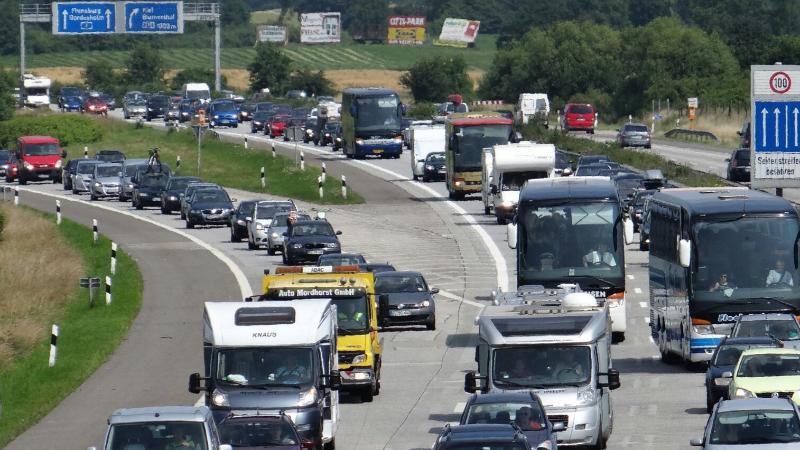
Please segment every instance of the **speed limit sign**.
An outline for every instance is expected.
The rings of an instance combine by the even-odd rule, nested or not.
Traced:
[[[790,77],[785,71],[779,71],[772,74],[769,80],[769,86],[771,90],[775,93],[780,94],[785,94],[791,89],[792,81]]]

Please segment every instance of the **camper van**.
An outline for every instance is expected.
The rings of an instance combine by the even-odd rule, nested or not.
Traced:
[[[428,154],[435,152],[444,152],[446,148],[445,127],[441,124],[434,124],[430,125],[412,125],[410,132],[410,136],[409,147],[411,151],[411,167],[414,180],[423,177],[425,161]]]
[[[211,93],[209,85],[206,83],[187,83],[183,85],[182,92],[183,98],[189,100],[196,100],[202,103],[206,104],[210,102],[211,98]]]
[[[23,80],[23,86],[24,90],[23,97],[25,106],[35,107],[46,106],[50,105],[50,94],[51,80],[46,77],[41,77],[30,74],[25,74]]]

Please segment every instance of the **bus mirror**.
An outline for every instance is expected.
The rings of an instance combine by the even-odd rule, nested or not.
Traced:
[[[510,249],[516,249],[517,245],[517,225],[514,223],[508,223],[507,226],[507,242]]]
[[[626,217],[628,218],[623,219],[624,233],[625,245],[629,245],[633,243],[634,235],[634,229],[633,222],[630,217]]]
[[[682,267],[689,268],[691,263],[691,242],[686,239],[681,239],[679,242],[679,261]]]

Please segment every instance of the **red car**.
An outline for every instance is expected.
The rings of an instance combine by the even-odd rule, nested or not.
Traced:
[[[8,184],[16,180],[18,171],[16,160],[16,157],[12,154],[11,158],[6,162],[7,166],[5,172],[5,180]]]
[[[565,107],[562,122],[562,129],[565,131],[584,131],[590,134],[594,134],[596,111],[593,105],[582,103],[568,103]]]
[[[268,124],[268,133],[271,138],[275,138],[283,135],[286,127],[288,123],[291,119],[291,116],[287,115],[278,114],[271,118]]]
[[[88,112],[90,113],[107,115],[108,111],[108,105],[102,98],[98,97],[90,97],[85,100],[82,108],[82,112]]]
[[[63,159],[65,152],[61,149],[59,140],[48,136],[24,136],[17,139],[17,148],[15,152],[16,168],[17,172],[16,177],[20,185],[25,185],[29,181],[36,181],[46,179],[59,184],[61,180]]]

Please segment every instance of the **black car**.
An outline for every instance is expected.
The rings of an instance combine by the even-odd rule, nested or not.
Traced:
[[[179,107],[179,115],[180,113],[179,121],[181,123],[193,120],[195,112],[195,105],[192,100],[185,99],[180,102]]]
[[[147,99],[147,106],[145,118],[148,122],[155,118],[164,117],[168,111],[171,105],[170,98],[165,95],[153,95]]]
[[[270,112],[266,111],[257,111],[252,114],[251,123],[251,133],[255,133],[259,131],[263,131],[266,124],[271,116]]]
[[[105,162],[120,162],[126,160],[126,155],[122,151],[114,149],[106,149],[98,151],[95,155],[95,159]]]
[[[620,170],[620,166],[616,163],[610,162],[597,163],[583,164],[579,165],[575,173],[576,176],[608,176],[606,174],[610,174],[618,172]]]
[[[342,140],[341,138],[342,134],[341,123],[337,122],[327,122],[321,130],[315,142],[315,144],[323,146],[332,145],[334,151],[342,147]]]
[[[251,120],[255,111],[255,104],[251,102],[245,102],[240,105],[239,112],[239,116],[240,122],[248,121]]]
[[[247,220],[252,218],[256,204],[261,200],[247,200],[239,203],[234,212],[231,214],[230,237],[230,242],[239,242],[247,236]]]
[[[439,288],[430,288],[420,272],[401,271],[376,273],[375,280],[375,292],[379,300],[379,322],[383,328],[392,325],[425,325],[428,330],[435,330],[436,326],[435,305],[433,294],[439,293]]]
[[[247,450],[264,449],[289,450],[302,450],[300,437],[292,420],[286,414],[266,415],[258,413],[244,415],[230,415],[219,422],[218,427],[221,443],[230,445],[234,448]]]
[[[650,212],[645,210],[643,220],[641,225],[639,228],[640,237],[639,246],[639,251],[649,251],[650,237],[649,239],[651,221],[650,220]]]
[[[567,153],[563,151],[557,149],[555,156],[555,170],[557,174],[565,175],[569,175],[573,170],[573,163],[574,161],[571,156]]]
[[[359,264],[359,270],[363,272],[369,272],[377,274],[377,273],[395,271],[396,269],[395,267],[387,262],[388,263],[371,263]]]
[[[318,126],[318,119],[315,117],[309,117],[305,122],[303,130],[303,142],[307,144],[311,142],[317,142],[319,139],[317,132]]]
[[[634,230],[636,233],[640,229],[645,217],[645,206],[646,200],[654,195],[659,190],[653,189],[649,190],[638,190],[634,192],[632,198],[628,204],[628,212],[634,226]]]
[[[230,226],[230,216],[233,210],[233,201],[223,189],[215,190],[204,189],[195,191],[187,202],[186,227],[190,229],[198,225],[221,225]]]
[[[583,155],[578,158],[577,166],[579,167],[583,165],[607,162],[611,162],[611,159],[606,155]]]
[[[341,253],[341,246],[337,237],[342,232],[333,230],[331,224],[323,220],[311,220],[309,221],[297,221],[289,228],[284,239],[283,264],[288,265],[296,265],[303,262],[312,262],[316,263],[321,255],[331,253]]]
[[[751,129],[750,122],[746,121],[743,125],[741,130],[736,132],[738,136],[739,134],[740,140],[740,148],[750,148],[751,144]]]
[[[166,174],[169,178],[172,174],[170,167],[165,163],[163,163],[159,165],[140,164],[136,166],[135,173],[131,176],[130,183],[132,186],[131,193],[142,181],[143,177],[152,174]],[[122,197],[123,190],[122,188],[120,191]],[[131,194],[131,201],[133,201],[133,197]]]
[[[536,448],[549,442],[551,449],[556,440],[556,432],[565,430],[564,422],[558,422],[554,425],[548,419],[540,399],[534,392],[527,390],[481,394],[472,394],[465,407],[460,420],[460,425],[514,423],[524,432],[532,448]]]
[[[484,424],[462,425],[452,426],[447,423],[433,445],[432,450],[465,450],[483,449],[498,450],[531,450],[532,447],[523,431],[513,423],[507,424]]]
[[[175,176],[170,178],[161,197],[161,210],[162,214],[170,214],[171,212],[180,210],[180,202],[189,183],[197,182],[201,181],[199,177],[191,176]]]
[[[628,172],[617,174],[613,179],[615,183],[620,200],[627,206],[634,196],[636,190],[641,188],[644,178],[643,174]]]
[[[11,160],[11,152],[8,150],[0,149],[0,176],[5,176],[8,169],[9,164]],[[62,178],[63,181],[63,175]]]
[[[445,152],[432,152],[427,155],[424,162],[422,181],[426,182],[438,180],[444,180],[446,177],[445,156]]]
[[[320,256],[317,263],[320,266],[331,266],[354,265],[366,264],[366,261],[362,254],[342,253],[337,254],[328,254]]]
[[[743,351],[752,348],[779,347],[779,341],[767,336],[757,337],[727,337],[722,340],[709,361],[705,377],[707,412],[711,412],[714,406],[718,401],[728,399],[728,389],[731,378],[721,376],[726,372],[733,371]]]
[[[169,175],[165,173],[149,173],[141,177],[139,182],[134,188],[132,196],[132,203],[135,208],[140,210],[147,206],[161,206],[161,199],[165,189],[169,180]]]
[[[750,182],[751,178],[751,153],[749,148],[740,148],[732,152],[729,158],[726,158],[727,166],[727,174],[726,178],[730,181],[737,182]]]

